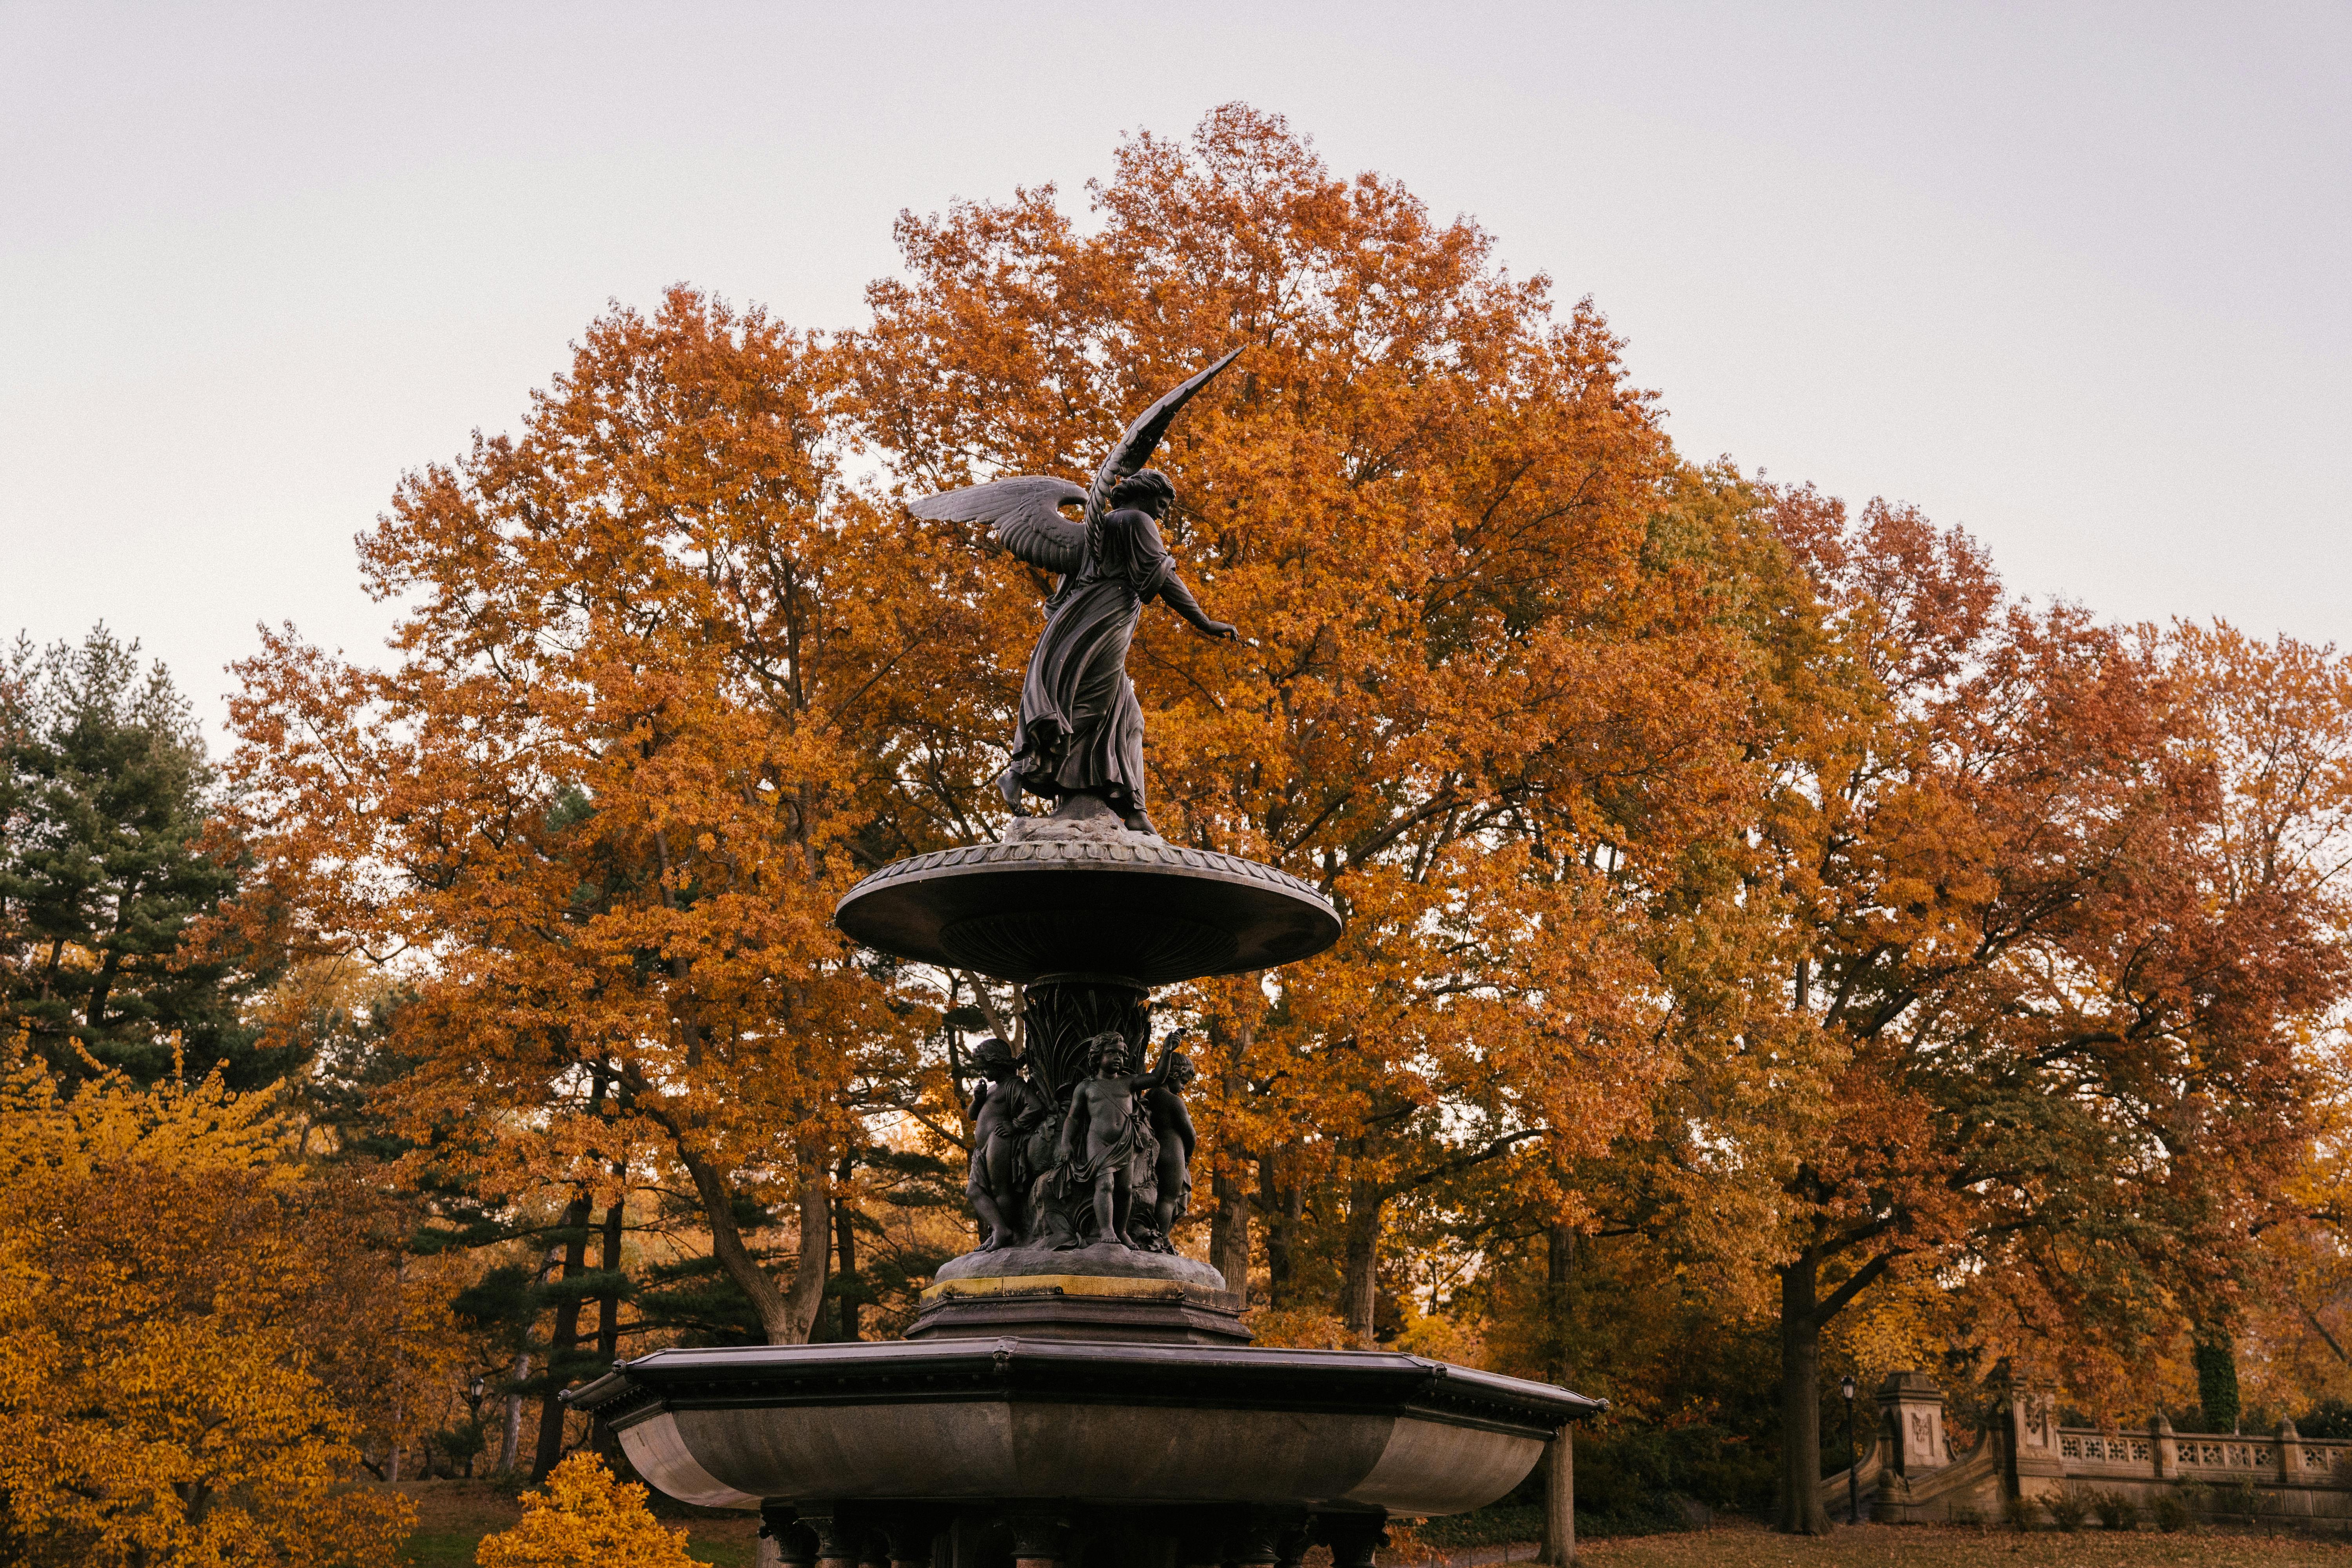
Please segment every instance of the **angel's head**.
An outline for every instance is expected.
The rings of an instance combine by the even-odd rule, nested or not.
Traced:
[[[1176,497],[1172,485],[1164,474],[1156,469],[1145,468],[1120,481],[1110,492],[1109,504],[1115,510],[1128,508],[1142,510],[1155,519],[1163,517]]]

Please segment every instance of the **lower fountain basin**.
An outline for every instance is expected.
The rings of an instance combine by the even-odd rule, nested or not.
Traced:
[[[1431,1515],[1465,1511],[1499,1499],[1527,1476],[1559,1427],[1605,1406],[1560,1388],[1394,1353],[1039,1340],[1009,1337],[661,1352],[625,1363],[571,1398],[611,1425],[636,1470],[670,1497],[709,1507],[756,1508],[765,1501],[1057,1500],[1107,1504],[1246,1503]]]

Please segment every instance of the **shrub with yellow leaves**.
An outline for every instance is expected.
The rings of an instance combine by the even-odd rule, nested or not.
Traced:
[[[116,1073],[95,1078],[67,1100],[46,1068],[17,1052],[0,1063],[0,1551],[26,1564],[389,1565],[408,1522],[405,1500],[346,1486],[357,1462],[352,1418],[313,1371],[317,1342],[334,1332],[319,1258],[336,1239],[306,1234],[293,1166],[268,1096],[230,1092],[215,1076],[185,1087],[171,1078],[143,1090]]]
[[[525,1495],[523,1518],[509,1531],[485,1538],[476,1551],[478,1568],[693,1568],[685,1548],[686,1531],[663,1528],[646,1508],[646,1488],[616,1480],[594,1454],[579,1451],[551,1470],[543,1489]]]

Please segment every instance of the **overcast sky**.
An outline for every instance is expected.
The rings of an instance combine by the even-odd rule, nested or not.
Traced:
[[[1623,337],[1636,380],[1661,392],[1679,447],[1848,496],[1902,498],[1979,534],[2019,592],[2074,597],[2115,619],[2223,616],[2255,632],[2352,643],[2352,510],[2343,476],[2352,405],[2352,5],[35,5],[0,0],[0,626],[48,641],[104,620],[168,661],[210,721],[257,621],[292,619],[313,638],[372,657],[387,620],[358,590],[352,547],[406,468],[456,454],[472,429],[506,430],[608,298],[643,304],[684,279],[810,327],[858,324],[865,282],[893,269],[892,216],[1052,181],[1075,208],[1126,131],[1183,133],[1209,106],[1236,98],[1287,116],[1341,174],[1371,168],[1402,178],[1442,216],[1475,216],[1514,272],[1548,272],[1566,299],[1591,293]]]

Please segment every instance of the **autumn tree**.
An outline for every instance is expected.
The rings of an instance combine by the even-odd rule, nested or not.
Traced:
[[[2210,776],[2214,803],[2199,847],[2211,870],[2198,894],[2236,916],[2226,940],[2242,947],[2210,955],[2215,971],[2259,973],[2258,1003],[2275,994],[2288,1003],[2283,1021],[2266,1016],[2242,998],[2216,1026],[2233,1037],[2287,1036],[2237,1064],[2231,1094],[2208,1093],[2180,1108],[2170,1163],[2185,1175],[2174,1202],[2194,1201],[2208,1268],[2179,1302],[2209,1430],[2234,1425],[2240,1396],[2237,1337],[2252,1329],[2267,1345],[2260,1396],[2273,1402],[2292,1384],[2311,1392],[2340,1384],[2348,1363],[2325,1316],[2341,1297],[2346,1040],[2330,1012],[2342,994],[2341,950],[2351,909],[2345,883],[2352,850],[2352,665],[2333,652],[2283,637],[2261,642],[2227,625],[2179,624],[2163,638],[2162,656],[2193,718],[2195,754]],[[2262,1118],[2263,1102],[2284,1093],[2295,1098],[2295,1116]],[[2298,1340],[2327,1359],[2292,1376]]]
[[[985,780],[958,752],[959,650],[982,646],[968,626],[974,566],[968,552],[845,493],[835,476],[833,361],[813,340],[681,288],[651,318],[620,308],[594,324],[516,437],[481,437],[458,462],[412,474],[362,550],[371,591],[406,605],[389,669],[368,670],[272,633],[232,708],[264,882],[313,947],[404,962],[412,979],[400,1047],[415,1064],[393,1090],[412,1138],[493,1189],[566,1193],[564,1279],[585,1268],[585,1238],[637,1183],[677,1170],[695,1197],[716,1258],[774,1342],[805,1339],[822,1298],[836,1165],[862,1133],[862,1093],[904,1081],[904,1059],[929,1024],[902,1016],[828,923],[876,835],[900,846],[938,833],[908,796],[953,812],[958,798],[933,780]],[[740,1204],[796,1211],[799,1261],[781,1282],[754,1251]]]
[[[2171,1308],[2224,1295],[2233,1242],[2294,1163],[2306,1127],[2296,1041],[2340,996],[2345,976],[2324,891],[2249,874],[2242,771],[2221,762],[2244,728],[2211,676],[2153,637],[2100,626],[2069,605],[2039,612],[2008,602],[1974,543],[1901,509],[1874,504],[1857,519],[1807,491],[1779,498],[1780,532],[1819,587],[1830,646],[1813,663],[1812,721],[1779,727],[1768,758],[1774,775],[1754,874],[1766,904],[1786,909],[1800,942],[1783,993],[1791,1019],[1833,1047],[1826,1094],[1812,1111],[1746,1119],[1768,1137],[1739,1153],[1727,1200],[1771,1219],[1735,1252],[1770,1269],[1781,1343],[1781,1526],[1826,1529],[1818,1489],[1822,1331],[1892,1268],[1931,1264],[1969,1282],[1979,1341],[2057,1370],[2057,1347],[2115,1343]],[[1662,1098],[1650,1142],[1624,1150],[1633,1205],[1722,1171],[1721,1142],[1685,1131],[1724,1122],[1701,1081]],[[2335,809],[2316,792],[2284,808],[2294,836],[2320,830]],[[1693,1242],[1692,1205],[1656,1205]]]
[[[1819,1358],[1832,1324],[1886,1324],[1948,1282],[1954,1331],[2030,1362],[2063,1340],[2093,1355],[2155,1311],[2226,1334],[2242,1292],[2228,1261],[2279,1206],[2311,1129],[2305,1039],[2342,994],[2333,862],[2336,772],[2294,747],[2339,722],[2332,664],[2215,632],[2126,630],[2008,599],[1974,543],[1896,506],[1863,511],[1678,459],[1599,311],[1500,268],[1489,237],[1378,175],[1338,178],[1281,120],[1234,105],[1181,141],[1133,137],[1081,221],[1047,186],[898,223],[903,273],[870,288],[871,326],[826,342],[685,289],[595,321],[517,432],[410,475],[361,549],[370,589],[402,609],[389,665],[364,668],[278,632],[242,670],[229,836],[257,858],[230,928],[396,972],[404,994],[380,1083],[404,1179],[478,1193],[546,1247],[504,1282],[552,1311],[555,1356],[618,1342],[617,1261],[633,1192],[688,1194],[716,1267],[772,1342],[832,1331],[859,1333],[877,1198],[957,1153],[952,1047],[963,1029],[1022,1036],[1018,989],[851,950],[828,918],[856,876],[904,856],[1000,832],[1003,749],[1045,579],[951,527],[910,519],[906,498],[1013,473],[1082,475],[1145,402],[1234,347],[1244,357],[1191,407],[1161,455],[1180,497],[1165,528],[1202,601],[1245,640],[1209,644],[1147,616],[1133,645],[1155,821],[1172,839],[1276,863],[1318,885],[1348,917],[1336,949],[1281,972],[1200,982],[1160,1001],[1201,1035],[1199,1199],[1213,1259],[1238,1287],[1260,1253],[1283,1336],[1470,1345],[1441,1315],[1444,1281],[1496,1270],[1494,1353],[1566,1368],[1582,1258],[1624,1280],[1675,1280],[1675,1313],[1752,1310],[1778,1330],[1784,1524],[1819,1530]],[[550,1382],[538,1469],[562,1436]],[[1664,1365],[1654,1324],[1616,1336]]]
[[[217,1073],[184,1086],[169,1075],[144,1090],[115,1073],[87,1079],[68,1101],[47,1067],[17,1051],[0,1083],[0,1525],[22,1560],[37,1564],[140,1564],[156,1563],[389,1564],[405,1526],[405,1503],[344,1486],[358,1468],[363,1356],[377,1322],[366,1294],[338,1276],[365,1247],[307,1192],[271,1096],[231,1092]]]
[[[1243,361],[1192,406],[1161,456],[1180,497],[1166,529],[1203,600],[1247,640],[1191,645],[1147,617],[1130,657],[1148,718],[1154,818],[1171,837],[1285,866],[1327,890],[1349,920],[1338,950],[1276,974],[1202,984],[1174,1001],[1206,1026],[1204,1204],[1213,1210],[1213,1258],[1237,1284],[1247,1270],[1250,1189],[1275,1213],[1276,1279],[1284,1279],[1281,1194],[1305,1192],[1339,1215],[1338,1307],[1353,1334],[1369,1335],[1389,1205],[1401,1194],[1538,1141],[1595,1148],[1643,1100],[1656,1066],[1639,930],[1646,894],[1747,789],[1737,737],[1748,659],[1724,612],[1741,586],[1654,526],[1676,468],[1647,396],[1624,383],[1617,341],[1589,303],[1555,314],[1545,280],[1508,278],[1475,225],[1440,222],[1394,181],[1336,177],[1278,118],[1229,105],[1181,143],[1141,134],[1125,144],[1084,228],[1043,188],[898,225],[906,274],[870,289],[875,325],[848,344],[863,427],[907,487],[923,491],[1010,473],[1081,473],[1143,402],[1232,347]],[[994,569],[991,635],[1021,648],[1038,585],[1009,563]]]

